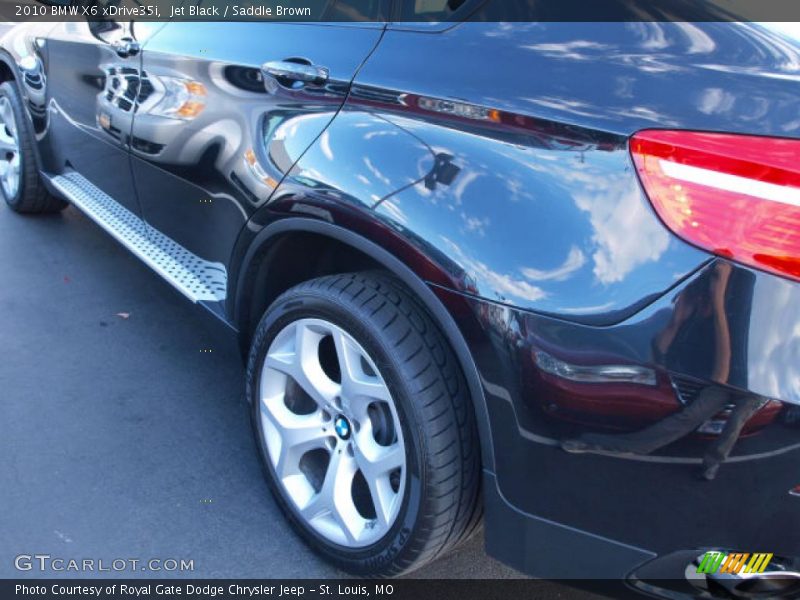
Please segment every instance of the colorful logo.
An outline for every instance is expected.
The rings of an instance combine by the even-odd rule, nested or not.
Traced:
[[[351,430],[350,423],[345,417],[340,415],[334,422],[334,428],[336,432],[341,439],[346,440],[350,438]]]
[[[720,573],[735,574],[754,574],[763,573],[766,569],[773,557],[773,553],[727,553],[715,551],[708,551],[703,557],[697,569],[697,573],[712,574]]]

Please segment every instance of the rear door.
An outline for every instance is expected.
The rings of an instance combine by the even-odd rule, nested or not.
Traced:
[[[143,214],[150,225],[193,256],[222,267],[225,276],[236,238],[254,211],[264,205],[293,163],[327,126],[343,102],[356,71],[380,39],[384,24],[347,25],[249,22],[207,23],[171,22],[148,43],[143,52],[142,81],[131,141],[132,169]],[[224,301],[224,293],[217,293],[217,300]]]

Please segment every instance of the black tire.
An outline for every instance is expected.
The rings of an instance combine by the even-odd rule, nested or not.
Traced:
[[[460,368],[450,347],[431,318],[406,288],[394,278],[380,271],[321,277],[296,286],[279,297],[265,313],[254,334],[247,369],[247,394],[252,406],[252,422],[268,484],[278,503],[302,538],[327,560],[345,571],[361,576],[392,577],[412,571],[448,551],[475,532],[482,521],[482,505],[480,497],[480,448],[472,405]],[[337,545],[322,537],[305,522],[285,495],[269,460],[261,430],[258,395],[261,368],[268,348],[277,334],[290,323],[300,318],[320,318],[336,324],[356,339],[373,358],[391,393],[401,422],[406,449],[406,490],[396,521],[383,538],[367,548],[350,548]]]
[[[9,102],[17,130],[20,159],[20,180],[16,192],[12,197],[8,197],[4,188],[0,185],[0,191],[9,207],[17,213],[32,214],[37,214],[59,212],[67,206],[66,202],[50,194],[41,179],[36,161],[35,148],[35,140],[21,99],[15,83],[9,80],[0,86],[0,97],[5,97]]]

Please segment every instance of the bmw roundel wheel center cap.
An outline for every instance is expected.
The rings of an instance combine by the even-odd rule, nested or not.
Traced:
[[[339,415],[334,422],[334,428],[336,432],[340,439],[344,440],[348,440],[350,438],[352,429],[351,430],[351,425],[348,419],[342,415]]]

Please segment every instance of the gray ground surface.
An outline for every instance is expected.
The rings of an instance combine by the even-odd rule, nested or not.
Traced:
[[[46,553],[67,558],[194,558],[194,577],[323,578],[343,576],[312,554],[288,527],[263,482],[251,432],[243,392],[243,368],[232,339],[219,334],[208,318],[73,208],[52,217],[20,217],[0,203],[0,457],[0,577],[16,577],[12,558],[21,553]],[[415,573],[420,577],[475,578],[511,578],[519,575],[486,556],[479,537],[457,552]],[[579,593],[545,582],[531,583],[543,597],[585,597]]]

